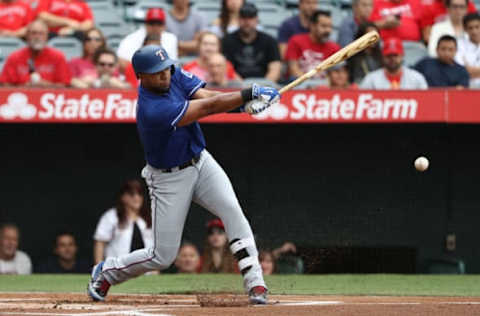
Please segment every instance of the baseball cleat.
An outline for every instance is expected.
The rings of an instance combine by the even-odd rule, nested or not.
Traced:
[[[87,290],[88,295],[95,301],[104,301],[108,291],[110,287],[110,283],[106,280],[102,273],[102,269],[104,264],[104,260],[93,267],[91,276],[91,280],[88,285]]]
[[[251,304],[258,305],[263,304],[267,304],[267,294],[268,290],[265,287],[261,286],[254,286],[249,292],[249,300]]]

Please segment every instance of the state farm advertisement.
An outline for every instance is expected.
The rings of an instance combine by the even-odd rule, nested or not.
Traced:
[[[220,114],[201,119],[205,123],[352,123],[439,122],[447,122],[448,115],[460,121],[459,117],[452,114],[455,110],[455,105],[447,103],[449,90],[411,91],[378,91],[300,90],[286,92],[282,97],[280,103],[259,114],[252,116],[245,114]],[[0,89],[0,122],[5,123],[37,122],[86,123],[111,123],[134,122],[136,110],[136,90],[86,90],[64,89],[51,90],[43,89]],[[473,103],[480,95],[477,91],[454,92],[462,94],[462,103]],[[472,107],[463,105],[463,109]],[[470,121],[475,118],[467,116]]]

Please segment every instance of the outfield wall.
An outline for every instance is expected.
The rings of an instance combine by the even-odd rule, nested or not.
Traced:
[[[262,245],[275,246],[286,240],[294,241],[305,251],[315,248],[328,248],[316,263],[331,261],[316,272],[342,272],[332,267],[332,256],[341,263],[343,249],[373,249],[387,248],[387,252],[370,251],[369,264],[352,261],[354,265],[369,267],[369,271],[360,268],[345,272],[409,272],[412,268],[393,267],[381,260],[402,262],[406,253],[414,254],[414,271],[422,272],[425,259],[445,256],[444,243],[447,232],[455,232],[458,250],[448,255],[464,259],[468,273],[480,273],[479,234],[475,224],[480,222],[478,185],[480,153],[477,145],[480,125],[413,124],[261,125],[209,124],[203,126],[209,149],[229,174],[242,204]],[[35,261],[49,252],[55,231],[64,226],[70,227],[78,235],[81,254],[91,257],[92,236],[99,216],[112,205],[116,190],[124,179],[138,175],[143,165],[143,159],[134,124],[92,124],[88,125],[40,124],[2,124],[0,128],[0,141],[2,145],[0,193],[0,222],[8,220],[18,223],[22,231],[21,248],[30,253]],[[205,236],[204,226],[209,217],[206,211],[193,206],[187,221],[185,237],[201,245]],[[430,158],[431,167],[426,173],[419,173],[414,170],[413,161],[419,154]]]

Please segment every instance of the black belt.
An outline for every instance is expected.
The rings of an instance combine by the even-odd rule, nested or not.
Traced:
[[[200,160],[200,153],[199,155],[184,163],[176,167],[169,168],[165,169],[161,169],[161,171],[165,173],[169,173],[181,170],[194,165]]]

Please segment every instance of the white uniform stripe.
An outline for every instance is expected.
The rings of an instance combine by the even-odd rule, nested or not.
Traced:
[[[189,103],[189,101],[185,101],[184,108],[183,106],[182,110],[173,121],[171,124],[171,126],[175,126],[183,115],[184,115],[184,113],[188,107]]]
[[[239,251],[248,247],[255,247],[255,242],[253,238],[243,238],[233,243],[230,247],[231,250],[233,254],[237,253]]]
[[[202,81],[196,85],[190,92],[188,96],[189,97],[190,97],[205,83]]]
[[[241,271],[246,268],[255,265],[258,261],[259,260],[255,257],[253,257],[249,256],[239,261],[238,264],[240,271]]]

